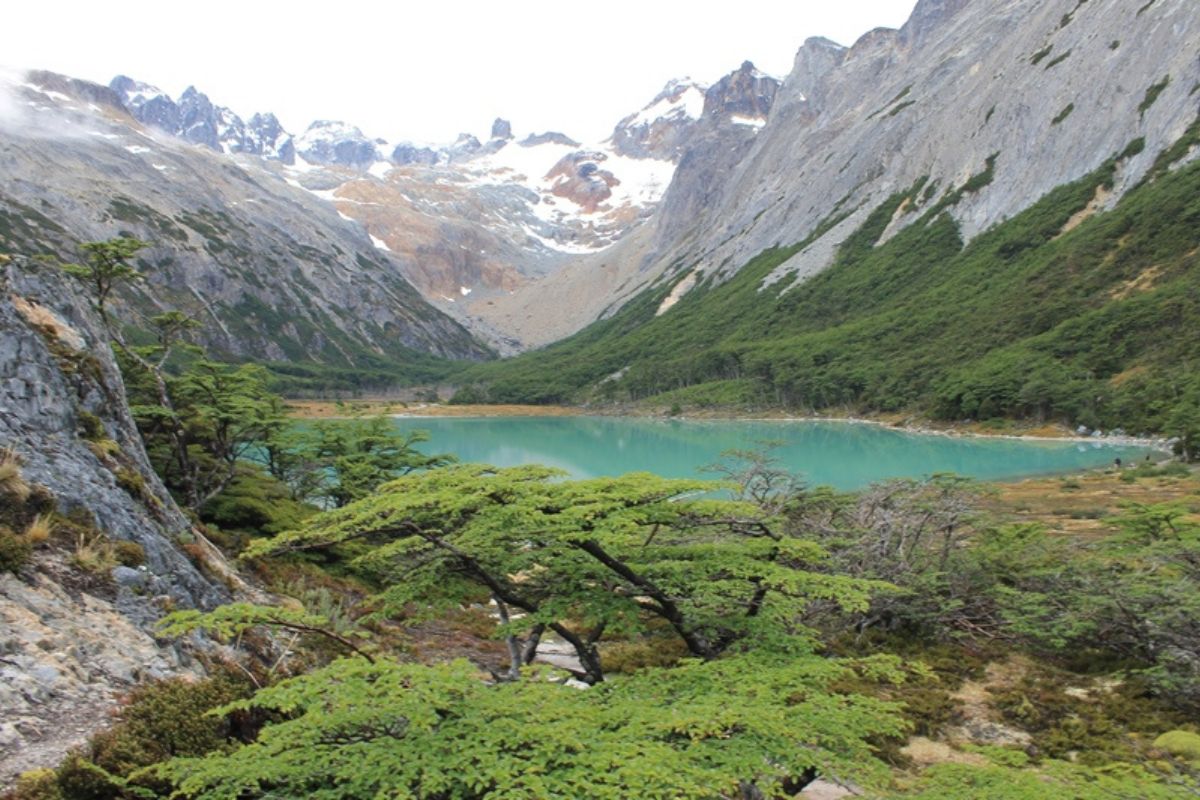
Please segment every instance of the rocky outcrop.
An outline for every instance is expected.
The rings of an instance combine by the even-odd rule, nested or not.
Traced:
[[[375,142],[364,135],[358,128],[339,121],[321,120],[312,123],[296,141],[296,152],[310,164],[345,166],[354,169],[365,169],[381,159]]]
[[[189,86],[180,97],[178,105],[179,111],[180,137],[189,142],[206,146],[215,150],[221,150],[221,144],[218,134],[218,127],[221,122],[221,115],[206,95],[197,91],[195,87]],[[244,131],[235,130],[234,134],[244,134]]]
[[[731,121],[749,123],[766,120],[781,85],[780,81],[757,70],[751,61],[745,61],[739,69],[724,77],[705,92],[703,116],[714,119],[727,119]]]
[[[612,196],[612,188],[620,183],[613,173],[599,166],[607,159],[604,153],[592,151],[578,151],[563,157],[546,175],[547,179],[553,182],[551,191],[554,195],[570,200],[590,213],[596,211],[600,204]]]
[[[170,597],[175,604],[187,607],[210,606],[228,595],[223,588],[203,577],[177,547],[174,540],[192,529],[150,467],[126,402],[121,378],[104,336],[73,285],[49,267],[37,268],[7,264],[0,285],[0,445],[14,448],[23,461],[22,472],[29,481],[45,486],[57,497],[60,510],[84,509],[110,538],[137,542],[145,552],[153,595]],[[122,489],[112,461],[102,460],[79,434],[85,427],[84,414],[101,421],[104,437],[114,443],[121,455],[120,468],[136,471],[144,492],[139,498]]]
[[[419,146],[408,143],[402,143],[395,146],[391,154],[391,161],[398,166],[417,164],[431,166],[438,163],[441,155],[435,150],[429,147]]]
[[[510,140],[514,138],[511,123],[507,120],[500,118],[496,118],[492,124],[490,138],[494,140]]]
[[[562,133],[554,131],[550,131],[538,134],[530,134],[520,141],[519,145],[523,147],[533,147],[544,144],[557,144],[577,148],[581,144]]]
[[[136,625],[114,602],[83,590],[72,592],[40,569],[21,577],[0,573],[0,721],[0,791],[24,771],[56,764],[69,750],[78,747],[107,722],[122,696],[142,681],[186,674],[200,674],[200,670],[186,651],[158,643],[147,630]]]
[[[685,149],[704,109],[705,86],[686,78],[668,82],[662,91],[643,109],[622,119],[613,130],[610,140],[616,153],[637,158],[655,158],[677,160]]]
[[[0,787],[23,769],[51,764],[103,724],[119,696],[141,680],[193,669],[188,653],[152,637],[152,625],[167,609],[210,608],[229,599],[229,589],[199,571],[182,551],[179,543],[194,536],[190,525],[152,471],[127,406],[122,381],[100,326],[70,281],[50,266],[0,264],[0,447],[12,449],[20,459],[22,479],[48,489],[60,513],[85,521],[107,540],[137,543],[146,560],[140,568],[117,567],[111,575],[88,575],[61,554],[38,555],[17,574],[0,574]]]
[[[294,164],[296,155],[293,137],[282,126],[273,113],[255,113],[246,124],[241,152],[276,160],[289,165]]]
[[[230,109],[212,104],[208,96],[193,87],[186,89],[177,102],[157,87],[125,76],[116,76],[108,86],[117,107],[122,107],[143,124],[195,144],[226,153],[243,153],[292,164],[295,158],[295,150],[291,135],[286,132],[273,114],[254,114],[247,123]],[[43,87],[56,80],[52,74],[42,73],[30,81]],[[77,96],[86,88],[75,86],[65,94]]]
[[[478,138],[471,134],[465,132],[459,134],[455,141],[446,150],[447,157],[450,162],[466,160],[475,156],[482,149],[482,145]]]

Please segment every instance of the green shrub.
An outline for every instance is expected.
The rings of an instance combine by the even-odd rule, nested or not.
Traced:
[[[258,536],[278,533],[296,526],[315,511],[313,507],[292,499],[287,486],[256,468],[243,468],[225,489],[202,507],[200,517],[203,521],[227,530]]]
[[[55,781],[61,797],[65,800],[124,800],[124,794],[119,783],[80,752],[71,752],[55,771]]]
[[[24,537],[16,533],[6,526],[0,524],[0,572],[8,572],[17,573],[28,561],[32,553],[32,544]]]
[[[1159,749],[1167,751],[1172,755],[1196,763],[1200,763],[1200,734],[1193,732],[1181,730],[1174,730],[1163,734],[1155,739],[1154,746]]]
[[[27,772],[19,776],[10,796],[5,796],[15,800],[66,800],[60,790],[55,770],[43,768]]]
[[[124,566],[134,568],[138,567],[146,563],[146,553],[144,547],[137,542],[125,540],[115,541],[113,545],[114,556],[119,563]]]
[[[80,411],[78,416],[79,418],[80,432],[83,438],[89,441],[95,442],[108,438],[102,420],[96,415],[86,411]]]
[[[120,467],[113,472],[118,485],[134,498],[141,500],[147,498],[148,492],[144,477],[137,470],[127,467]]]

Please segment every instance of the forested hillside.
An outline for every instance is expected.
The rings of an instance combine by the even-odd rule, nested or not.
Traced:
[[[1200,269],[1200,165],[1186,162],[1200,137],[1200,124],[1159,156],[1147,180],[1106,213],[1094,209],[1126,159],[1142,151],[1138,140],[1091,175],[1054,191],[1019,215],[992,228],[965,245],[948,208],[989,183],[996,162],[1007,157],[999,152],[962,185],[942,192],[922,180],[878,206],[841,246],[833,266],[808,280],[767,280],[775,268],[853,211],[841,208],[801,243],[761,252],[725,283],[702,282],[664,313],[659,311],[674,285],[664,281],[614,316],[563,342],[509,361],[477,367],[464,375],[465,394],[497,402],[647,401],[669,405],[918,411],[942,418],[1032,417],[1143,431],[1165,431],[1200,402]],[[884,242],[879,240],[898,209],[916,207],[923,217]]]

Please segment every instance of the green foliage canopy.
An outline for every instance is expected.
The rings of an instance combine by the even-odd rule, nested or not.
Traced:
[[[177,759],[162,769],[187,797],[204,800],[294,797],[333,800],[386,797],[426,800],[489,798],[552,800],[647,798],[711,800],[741,796],[751,786],[771,797],[780,787],[820,772],[871,784],[884,775],[865,738],[902,732],[895,704],[830,690],[831,683],[854,673],[885,681],[899,677],[894,658],[843,662],[807,655],[772,657],[760,655],[690,663],[671,670],[650,670],[584,690],[541,679],[489,685],[464,661],[436,667],[348,659],[259,692],[252,700],[225,706],[226,710],[257,708],[273,712],[280,721],[267,726],[253,744],[202,759]]]
[[[411,475],[384,485],[373,496],[307,520],[300,528],[250,546],[247,557],[355,545],[364,548],[353,563],[387,586],[379,598],[383,615],[422,606],[430,613],[462,603],[490,600],[500,607],[503,634],[536,638],[547,628],[575,647],[587,682],[604,680],[597,643],[605,633],[637,634],[655,625],[678,637],[694,655],[708,660],[750,640],[786,649],[806,633],[798,617],[815,600],[863,610],[874,592],[887,590],[887,584],[820,572],[823,548],[801,536],[782,533],[775,520],[753,504],[698,496],[721,487],[713,482],[666,479],[647,474],[564,482],[556,471],[541,467],[494,468],[484,465],[459,465]]]

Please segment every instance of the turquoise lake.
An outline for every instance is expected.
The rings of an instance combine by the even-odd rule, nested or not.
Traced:
[[[803,476],[806,483],[852,490],[886,478],[923,476],[944,471],[987,480],[1002,480],[1106,466],[1119,456],[1127,465],[1154,452],[1145,448],[1094,442],[1043,441],[913,434],[876,425],[818,421],[701,421],[579,416],[575,417],[395,418],[398,429],[428,431],[432,439],[420,446],[424,452],[452,453],[462,461],[508,466],[536,463],[561,468],[577,479],[645,471],[668,477],[703,477],[702,468],[719,460],[724,450],[753,449],[768,441],[779,443],[773,454],[784,467]]]

